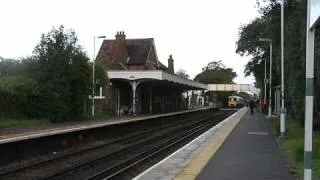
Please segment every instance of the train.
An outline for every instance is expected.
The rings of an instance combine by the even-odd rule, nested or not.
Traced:
[[[231,96],[229,96],[228,99],[228,107],[242,107],[247,105],[248,103],[245,99],[239,96],[233,95]]]

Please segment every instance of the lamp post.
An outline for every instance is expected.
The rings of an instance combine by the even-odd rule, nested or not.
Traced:
[[[281,6],[281,106],[280,123],[280,132],[282,138],[283,136],[284,138],[286,129],[285,124],[285,115],[284,98],[284,0],[282,0],[280,4]]]
[[[92,117],[94,117],[95,113],[95,107],[94,103],[95,104],[94,100],[95,94],[95,57],[96,59],[95,54],[95,41],[98,37],[98,39],[106,38],[106,36],[98,36],[96,37],[95,35],[94,40],[93,60],[92,73],[92,96],[91,94],[92,98]]]
[[[264,76],[264,100],[263,103],[264,101],[263,105],[266,101],[266,96],[267,86],[266,87],[267,83],[266,71],[267,73],[266,64],[266,60],[264,61],[265,63],[265,68],[264,73],[265,71]]]
[[[271,109],[272,102],[271,104],[272,98],[271,100],[272,92],[272,40],[267,38],[259,38],[259,41],[264,42],[268,42],[270,46],[270,70],[269,77],[270,75],[269,80],[269,101],[268,116],[270,119],[271,115],[271,111],[272,107]],[[266,60],[265,62],[265,80],[266,78]],[[266,88],[265,90],[265,97],[266,95]],[[266,81],[265,83],[265,89],[266,87]],[[265,98],[266,100],[266,97]]]

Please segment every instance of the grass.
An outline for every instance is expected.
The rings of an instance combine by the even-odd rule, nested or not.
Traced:
[[[31,126],[42,125],[51,124],[52,122],[51,123],[49,119],[13,119],[9,118],[7,119],[1,118],[0,121],[0,128],[19,127]],[[109,118],[114,116],[114,114],[112,112],[108,111],[96,111],[95,114],[95,119],[104,119]],[[84,113],[81,117],[77,118],[77,121],[90,120],[92,120],[91,113],[87,112],[89,113]]]
[[[279,140],[280,145],[285,153],[288,160],[294,171],[298,177],[298,179],[303,179],[304,165],[304,129],[300,126],[298,122],[293,120],[288,120],[287,123],[287,133],[286,138],[282,139]],[[319,179],[320,175],[320,137],[319,133],[314,131],[313,134],[313,143],[312,166],[312,175],[313,179]],[[273,122],[274,128],[278,136],[279,136],[279,119]]]
[[[97,111],[96,110],[95,115],[97,118],[102,117],[107,117],[105,118],[110,117],[114,116],[115,115],[111,112],[107,111]]]
[[[96,117],[92,118],[91,111],[89,113],[89,111],[82,114],[82,116],[81,120],[86,120],[101,119],[107,119],[115,116],[114,113],[115,112],[107,111],[102,111],[96,110],[95,112],[95,116]]]
[[[39,125],[50,124],[50,121],[46,119],[0,119],[0,128],[17,127],[31,126],[35,125]]]

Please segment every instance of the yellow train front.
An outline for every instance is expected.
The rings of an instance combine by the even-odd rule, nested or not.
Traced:
[[[240,107],[245,106],[245,102],[243,98],[239,96],[229,96],[228,99],[228,107]]]

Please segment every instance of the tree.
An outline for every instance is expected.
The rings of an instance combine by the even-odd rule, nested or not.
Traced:
[[[0,76],[23,76],[32,77],[32,76],[36,70],[34,69],[35,65],[34,59],[32,57],[28,57],[20,59],[21,60],[13,59],[9,59],[0,57]]]
[[[15,117],[22,117],[37,118],[41,117],[48,118],[54,122],[78,118],[84,111],[84,104],[91,93],[92,83],[92,66],[88,63],[89,59],[82,49],[77,43],[77,38],[73,30],[66,30],[61,25],[58,30],[53,28],[48,34],[42,34],[40,43],[35,47],[33,57],[24,58],[20,60],[0,58],[0,99],[2,99],[0,106],[4,111],[0,116]],[[106,70],[101,65],[97,64],[95,74],[97,85],[104,86],[107,82]]]
[[[207,66],[201,69],[204,71],[209,70],[217,70],[226,69],[226,66],[221,62],[223,61],[219,60],[217,61],[209,62]]]
[[[0,117],[4,117],[17,118],[23,117],[36,118],[42,117],[41,105],[42,101],[40,94],[41,90],[40,84],[30,78],[23,76],[13,76],[0,76],[0,107],[1,111],[0,113]]]
[[[7,76],[19,74],[23,65],[22,65],[21,61],[13,59],[11,59],[1,58],[0,61],[0,76]]]
[[[38,82],[42,84],[45,90],[43,97],[45,111],[49,114],[46,115],[53,121],[62,121],[79,117],[84,110],[83,105],[84,101],[88,96],[90,88],[90,66],[88,66],[88,61],[89,59],[77,43],[77,38],[73,30],[65,30],[63,26],[61,26],[57,29],[52,29],[48,34],[42,34],[40,42],[34,50],[34,58],[37,64],[35,78]]]
[[[206,67],[202,68],[202,72],[195,77],[194,80],[197,81],[207,84],[221,84],[225,83],[226,84],[233,83],[233,79],[237,76],[236,72],[234,72],[232,68],[228,68],[223,64],[221,60],[217,61],[215,61],[208,63],[208,65]]]
[[[202,68],[202,72],[197,75],[196,76],[194,80],[200,82],[207,84],[234,84],[233,79],[237,76],[236,72],[234,72],[232,68],[228,68],[223,64],[221,60],[217,61],[214,61],[209,63],[206,67]],[[218,92],[212,93],[214,92],[208,92],[209,100],[210,101],[217,101],[221,103],[223,104],[221,105],[226,105],[227,103],[228,96],[229,96],[233,93],[231,92]]]
[[[105,87],[105,89],[108,85],[109,81],[106,71],[105,65],[99,62],[96,62],[95,65],[95,94],[98,94],[100,86],[101,87]],[[90,75],[90,80],[92,80],[92,72]],[[90,65],[90,69],[92,69],[92,62]],[[90,89],[90,96],[92,92]],[[91,84],[89,85],[92,85],[92,82],[90,82]],[[90,88],[92,88],[91,86]]]
[[[295,1],[289,0],[284,3],[285,16],[284,33],[284,43],[285,48],[284,57],[284,66],[285,72],[284,76],[285,82],[285,105],[288,113],[295,119],[300,120],[302,126],[304,122],[304,107],[305,85],[305,69],[306,25],[306,1]],[[268,64],[269,52],[268,44],[257,41],[259,37],[266,37],[272,39],[273,47],[274,51],[273,56],[273,72],[272,85],[280,85],[281,70],[280,61],[280,4],[275,1],[271,0],[264,6],[259,8],[260,17],[255,19],[250,23],[240,27],[239,38],[237,42],[237,48],[236,52],[243,56],[244,54],[252,57],[245,67],[245,74],[248,75],[253,74],[255,77],[259,88],[263,89],[264,75],[264,61],[267,60]],[[315,61],[315,89],[319,89],[320,85],[320,65],[319,61]],[[320,100],[319,91],[315,93],[315,107],[314,105],[315,118],[317,118],[319,110],[318,103]],[[315,49],[319,49],[320,45],[320,37],[318,33],[316,33],[315,45]],[[320,51],[315,50],[315,59],[320,58]],[[316,27],[316,32],[320,29]]]
[[[181,69],[179,69],[176,73],[177,76],[187,79],[189,79],[190,76],[189,76],[185,70]]]
[[[34,62],[32,58],[28,57],[20,60],[3,58],[0,59],[0,100],[1,98],[0,107],[1,111],[0,117],[21,118],[41,118],[45,117],[44,112],[42,108],[43,100],[41,96],[42,92],[41,84],[32,79],[32,75],[34,74]]]

